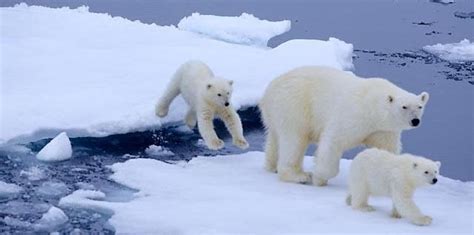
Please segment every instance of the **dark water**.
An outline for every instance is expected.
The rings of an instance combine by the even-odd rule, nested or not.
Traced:
[[[442,161],[442,174],[455,179],[473,180],[474,106],[474,67],[472,63],[448,63],[420,50],[424,45],[458,42],[465,38],[474,39],[474,19],[458,16],[474,12],[474,1],[458,1],[454,4],[441,4],[428,1],[375,1],[297,1],[245,1],[173,1],[169,0],[161,1],[92,1],[39,1],[26,1],[26,3],[53,7],[89,5],[91,12],[106,13],[148,23],[163,25],[177,24],[181,18],[195,12],[218,15],[239,15],[243,12],[251,13],[260,18],[271,20],[291,19],[292,31],[271,40],[269,44],[273,47],[285,41],[296,38],[324,39],[335,37],[354,44],[355,50],[354,65],[356,74],[369,77],[377,76],[386,78],[407,90],[417,93],[428,91],[431,96],[421,127],[403,134],[404,151]],[[81,187],[77,182],[85,182],[107,194],[107,200],[130,200],[134,191],[113,183],[108,178],[111,172],[105,166],[134,157],[150,157],[143,151],[152,144],[163,146],[176,154],[169,156],[153,157],[165,161],[188,160],[197,155],[207,156],[242,152],[229,144],[228,135],[221,123],[217,125],[218,134],[226,139],[226,148],[220,151],[210,151],[198,143],[199,135],[195,133],[183,132],[181,123],[173,123],[159,130],[115,135],[102,138],[72,138],[74,158],[65,162],[55,163],[43,163],[36,161],[33,154],[0,150],[0,180],[22,186],[25,190],[16,198],[0,201],[0,218],[11,217],[30,222],[35,222],[50,205],[56,205],[61,197]],[[79,229],[83,231],[113,233],[113,229],[105,223],[110,215],[83,210],[64,210],[70,219],[59,231],[70,232]],[[257,109],[252,108],[241,112],[246,134],[252,150],[261,150],[264,138]],[[21,171],[36,166],[46,173],[43,180],[31,181],[20,175]],[[55,196],[38,193],[46,182],[63,183]],[[0,219],[0,233],[30,231],[20,226],[8,226]],[[48,140],[47,139],[25,145],[34,152],[38,151]],[[0,6],[10,6],[20,1],[0,1]],[[343,157],[352,158],[359,149],[347,152]],[[307,151],[309,155],[314,151],[314,146]],[[30,210],[21,208],[35,208]]]

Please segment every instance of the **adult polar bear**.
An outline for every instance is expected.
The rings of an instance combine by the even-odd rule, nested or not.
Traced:
[[[266,155],[266,169],[272,172],[278,172],[279,178],[284,181],[303,183],[311,182],[311,174],[303,171],[302,166],[303,157],[308,144],[318,142],[315,160],[315,167],[312,176],[313,184],[321,186],[326,185],[328,180],[336,176],[339,170],[339,161],[344,151],[362,144],[387,150],[398,154],[401,150],[401,131],[413,128],[419,125],[425,105],[429,98],[429,94],[424,92],[417,96],[404,90],[381,78],[374,78],[366,79],[360,78],[351,73],[327,67],[313,66],[307,66],[294,69],[272,81],[266,90],[260,104],[263,121],[267,130],[267,136],[265,149]]]

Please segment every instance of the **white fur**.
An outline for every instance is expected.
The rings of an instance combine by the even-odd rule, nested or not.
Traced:
[[[387,151],[373,148],[359,153],[353,161],[350,170],[348,183],[349,189],[349,193],[346,202],[355,209],[365,211],[372,211],[375,209],[368,204],[369,195],[382,196],[388,196],[392,198],[393,202],[392,217],[398,218],[403,217],[407,218],[413,223],[419,225],[428,225],[433,221],[431,217],[422,214],[412,199],[414,192],[416,188],[425,185],[433,184],[439,172],[440,163],[422,157],[414,156],[409,154],[397,155]]]
[[[366,79],[360,78],[351,73],[327,67],[309,66],[295,69],[283,75],[271,82],[261,101],[260,106],[264,123],[267,129],[266,152],[266,166],[267,170],[278,173],[281,180],[293,182],[306,183],[311,181],[311,174],[302,171],[302,160],[308,144],[318,142],[318,147],[315,159],[315,168],[312,178],[313,184],[321,186],[327,184],[327,180],[337,175],[339,170],[339,161],[344,151],[359,145],[364,144],[397,153],[401,151],[400,135],[402,130],[414,128],[410,123],[414,118],[421,119],[425,105],[429,98],[428,93],[424,92],[418,96],[403,90],[384,79],[376,78]]]
[[[230,103],[232,92],[232,86],[233,82],[215,76],[207,65],[199,61],[189,61],[181,66],[176,72],[165,92],[157,104],[155,111],[157,116],[162,117],[166,116],[170,105],[174,98],[181,94],[184,99],[189,106],[189,109],[185,118],[185,122],[191,129],[198,125],[199,131],[208,148],[215,150],[222,148],[224,146],[224,142],[218,138],[214,130],[213,120],[216,115],[223,120],[233,139],[233,144],[243,149],[247,148],[248,144],[243,135],[243,130],[240,118]]]

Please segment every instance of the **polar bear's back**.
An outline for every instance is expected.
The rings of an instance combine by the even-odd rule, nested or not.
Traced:
[[[265,92],[260,104],[265,125],[269,128],[272,126],[281,127],[291,125],[292,127],[287,129],[295,130],[299,133],[305,133],[315,135],[313,138],[318,140],[318,134],[332,115],[331,110],[336,106],[340,95],[358,85],[362,81],[352,74],[347,72],[328,67],[318,66],[307,66],[294,69],[282,75],[271,82]]]

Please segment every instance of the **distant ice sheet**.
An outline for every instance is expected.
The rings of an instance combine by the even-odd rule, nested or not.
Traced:
[[[193,13],[191,16],[185,17],[179,22],[178,27],[179,29],[201,34],[215,39],[233,43],[255,46],[266,47],[268,42],[271,38],[289,31],[291,27],[291,23],[289,20],[275,21],[262,20],[248,13],[243,13],[239,16],[226,16],[204,15],[197,13]]]
[[[455,62],[470,61],[474,61],[474,42],[470,42],[467,38],[458,43],[440,44],[431,45],[423,47],[423,50],[436,56],[444,60]]]

